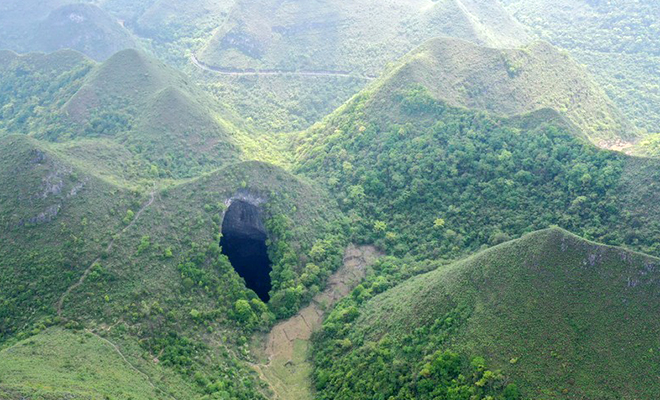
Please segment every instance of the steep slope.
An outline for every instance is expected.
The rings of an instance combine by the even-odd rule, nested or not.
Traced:
[[[20,56],[10,51],[0,51],[0,105],[0,136],[18,133],[53,139],[67,134],[68,128],[60,125],[59,120],[61,116],[60,109],[69,98],[80,88],[87,73],[93,68],[94,64],[80,53],[69,50],[63,50],[48,55],[32,53]]]
[[[194,392],[186,391],[186,385],[170,375],[162,374],[162,368],[146,363],[139,364],[139,369],[121,354],[114,344],[106,339],[92,334],[69,331],[59,328],[51,328],[39,334],[0,351],[0,369],[3,379],[0,383],[0,399],[29,398],[61,399],[70,398],[102,398],[106,397],[143,399],[170,398],[161,388],[160,382],[153,383],[151,377],[170,380],[177,396],[190,398]],[[149,375],[141,371],[147,369]]]
[[[101,64],[88,76],[84,86],[67,104],[66,111],[75,119],[82,119],[88,117],[95,109],[102,108],[120,107],[120,105],[111,103],[121,101],[134,106],[144,106],[150,96],[168,86],[176,87],[190,85],[185,76],[168,67],[163,63],[141,52],[132,49],[119,52],[105,62]]]
[[[0,248],[0,302],[3,306],[0,312],[0,341],[30,327],[32,323],[52,314],[58,296],[79,277],[96,255],[101,253],[111,235],[120,229],[122,222],[117,213],[128,208],[137,198],[102,181],[73,166],[41,144],[25,136],[10,136],[0,139],[0,178],[3,183],[0,193],[0,238],[4,244]]]
[[[413,83],[423,84],[433,96],[446,102],[450,105],[482,110],[501,115],[514,115],[529,112],[543,108],[552,108],[562,113],[596,143],[621,139],[633,139],[637,134],[636,128],[628,122],[586,71],[565,54],[545,42],[537,42],[525,48],[513,50],[503,50],[481,47],[455,39],[435,39],[426,43],[406,57],[402,65],[391,74],[385,90]]]
[[[159,363],[185,380],[190,380],[198,396],[207,393],[228,394],[228,398],[247,399],[262,398],[257,380],[246,362],[245,337],[255,331],[268,329],[276,315],[284,317],[292,314],[324,285],[327,278],[340,264],[345,240],[338,228],[339,214],[327,194],[279,169],[262,163],[248,162],[226,167],[216,172],[154,194],[153,200],[132,226],[115,240],[113,248],[93,264],[90,273],[69,291],[59,315],[66,321],[88,327],[98,333],[106,333],[111,341],[128,337],[140,343],[140,347],[125,351],[142,363],[158,359]],[[261,209],[268,235],[268,250],[273,263],[271,299],[267,307],[246,285],[219,250],[220,234],[227,205],[233,201],[245,201]],[[170,390],[167,381],[163,388]]]
[[[140,46],[129,32],[113,18],[99,7],[89,4],[70,4],[51,11],[45,20],[41,21],[35,31],[31,42],[35,50],[50,52],[65,48],[77,50],[96,60],[103,61],[118,51],[129,48],[134,48]]]
[[[85,160],[98,159],[98,146],[86,139],[100,138],[123,147],[132,154],[132,164],[146,170],[127,173],[117,171],[117,183],[130,185],[136,183],[124,180],[129,175],[151,178],[189,178],[241,159],[243,150],[253,156],[257,153],[263,153],[266,159],[278,158],[269,153],[272,143],[247,134],[235,121],[240,120],[224,106],[217,102],[183,74],[141,52],[132,49],[119,52],[102,64],[95,64],[77,52],[66,50],[47,55],[33,54],[18,56],[10,52],[0,54],[0,99],[4,100],[0,116],[0,135],[20,133],[44,140],[61,142],[63,147],[74,142],[77,149],[75,153]],[[92,169],[103,169],[106,179],[110,171],[101,164]],[[238,140],[245,149],[238,149]],[[82,151],[89,145],[88,153]]]
[[[426,39],[436,36],[455,35],[474,42],[498,46],[521,45],[527,37],[524,30],[494,1],[481,2],[456,0],[430,1],[425,0],[381,2],[361,1],[348,3],[333,1],[300,2],[263,0],[259,1],[239,1],[233,9],[228,21],[198,57],[207,64],[220,67],[295,70],[320,70],[343,71],[365,74],[378,74],[386,63],[399,57]]]
[[[658,271],[659,259],[586,241],[559,229],[550,229],[530,234],[408,281],[368,301],[351,320],[344,317],[351,307],[347,304],[333,313],[316,345],[317,375],[324,377],[319,398],[371,398],[375,393],[386,398],[428,398],[429,385],[440,384],[434,372],[453,356],[441,352],[450,350],[459,354],[461,369],[467,371],[470,358],[473,365],[486,365],[501,372],[516,384],[523,398],[655,398],[660,394],[660,388],[655,371],[658,359],[660,323],[655,316],[658,312]],[[474,389],[502,384],[497,372],[474,385]],[[340,342],[353,343],[343,347],[331,345]],[[432,361],[437,350],[444,356]],[[387,378],[398,375],[398,380]]]
[[[596,1],[502,0],[509,11],[541,38],[570,51],[577,60],[586,65],[624,114],[640,128],[651,133],[657,133],[660,122],[660,95],[657,88],[660,66],[660,5],[654,0],[645,0],[630,2],[618,2]]]
[[[17,340],[36,335],[27,342],[5,350],[10,357],[0,359],[0,371],[6,372],[0,385],[0,395],[57,396],[68,393],[109,396],[134,388],[141,397],[151,386],[138,375],[129,380],[131,364],[145,373],[154,386],[178,398],[195,398],[210,394],[239,399],[259,399],[267,392],[246,362],[245,337],[259,330],[267,330],[276,318],[292,315],[324,286],[329,275],[340,266],[346,241],[346,225],[329,194],[277,167],[257,162],[236,163],[182,184],[144,194],[112,185],[68,162],[77,150],[65,145],[50,146],[23,135],[0,138],[0,178],[5,183],[0,191],[0,238],[5,245],[0,246],[0,346],[12,346]],[[236,201],[248,202],[261,210],[273,272],[270,304],[264,304],[237,273],[219,247],[223,219],[229,203]],[[92,337],[93,344],[56,328],[45,329],[54,325],[101,335],[112,343],[107,346]],[[119,382],[110,387],[102,378],[87,386],[81,380],[106,366]],[[62,364],[60,357],[75,357],[81,368],[49,370]],[[108,353],[115,349],[127,363],[123,367],[116,356],[99,361],[97,352]],[[41,359],[44,375],[28,368]]]
[[[238,159],[240,152],[236,145],[234,136],[240,133],[239,128],[223,118],[230,114],[182,74],[151,58],[142,53],[132,50],[127,50],[116,54],[89,74],[82,88],[69,100],[64,108],[68,116],[80,126],[80,135],[112,137],[158,168],[157,174],[174,177],[189,177]]]
[[[554,224],[588,237],[611,244],[625,244],[657,255],[655,215],[660,194],[654,187],[646,190],[642,202],[627,201],[631,192],[656,175],[657,161],[638,160],[619,153],[598,149],[587,141],[583,132],[559,112],[547,109],[508,118],[450,105],[434,96],[433,91],[441,91],[432,71],[420,62],[411,64],[421,69],[412,74],[416,81],[402,79],[396,70],[356,96],[323,121],[299,136],[294,146],[297,156],[297,171],[326,183],[342,206],[354,219],[353,232],[367,242],[374,242],[398,255],[415,255],[419,257],[450,257]]]

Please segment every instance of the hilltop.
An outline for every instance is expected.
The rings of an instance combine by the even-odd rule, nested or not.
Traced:
[[[5,134],[20,133],[44,140],[61,142],[61,148],[76,147],[77,160],[108,177],[112,174],[105,164],[92,161],[101,158],[102,147],[110,151],[124,153],[133,171],[117,171],[116,181],[130,186],[141,181],[168,178],[189,178],[241,159],[243,150],[268,153],[268,146],[254,151],[247,146],[240,150],[236,141],[246,144],[256,139],[246,134],[233,113],[210,96],[182,73],[137,50],[129,49],[117,53],[101,64],[96,64],[79,53],[71,51],[61,51],[47,55],[37,54],[17,56],[10,52],[2,53],[3,82],[0,97],[6,99],[0,124]],[[83,139],[103,139],[93,141]]]
[[[89,4],[78,4],[66,5],[53,10],[45,20],[41,21],[33,34],[33,38],[30,42],[40,51],[51,52],[65,48],[77,50],[96,60],[103,61],[118,51],[129,48],[135,48],[140,46],[130,32],[121,25],[113,18],[99,7]]]
[[[22,1],[8,0],[3,6],[0,19],[0,48],[24,52],[38,51],[53,52],[62,49],[75,49],[98,61],[103,61],[119,50],[141,46],[133,35],[111,15],[96,5],[62,0],[34,1]]]
[[[338,1],[285,2],[270,0],[248,1],[238,0],[211,37],[207,37],[193,50],[199,61],[208,67],[224,71],[261,70],[294,73],[284,76],[234,76],[203,71],[191,63],[187,71],[207,83],[209,87],[262,129],[273,131],[293,131],[305,129],[339,106],[367,85],[370,79],[377,77],[392,63],[428,39],[440,36],[451,36],[494,47],[517,47],[528,42],[529,37],[524,27],[510,17],[497,1],[447,0],[399,0],[383,2],[371,0],[346,2]],[[298,76],[298,72],[328,73],[328,76]],[[336,77],[335,72],[353,77]]]
[[[469,381],[472,371],[481,378],[470,390],[495,389],[513,383],[517,390],[508,387],[508,399],[518,390],[521,398],[655,398],[659,392],[655,370],[658,359],[657,333],[660,329],[657,318],[659,293],[657,285],[659,259],[613,247],[592,243],[556,228],[532,233],[410,280],[371,299],[369,284],[360,289],[363,294],[346,302],[329,317],[316,344],[316,376],[321,398],[339,399],[371,396],[377,393],[387,398],[426,398],[429,385],[447,385],[436,372],[462,370]],[[355,312],[355,298],[364,301],[363,306]]]
[[[298,136],[292,148],[296,153],[296,171],[324,183],[337,197],[344,211],[354,218],[353,233],[366,242],[373,242],[399,256],[412,255],[419,257],[453,257],[554,224],[584,236],[610,244],[628,245],[657,255],[653,227],[659,193],[654,186],[645,189],[645,195],[629,202],[632,194],[656,173],[657,162],[649,159],[639,160],[620,153],[599,149],[587,140],[587,134],[571,116],[582,115],[579,108],[572,113],[544,108],[528,113],[506,117],[488,112],[452,105],[452,101],[479,103],[479,89],[471,97],[443,82],[453,82],[435,71],[443,64],[430,56],[433,52],[413,53],[400,67],[375,82],[322,121]],[[494,81],[509,94],[501,101],[496,94],[483,93],[484,98],[497,99],[512,112],[514,107],[527,107],[520,83],[508,75],[499,51],[473,48],[477,54],[484,52],[497,62]],[[544,94],[539,85],[537,101],[550,103],[562,97]],[[473,87],[487,88],[475,75]],[[440,46],[439,50],[448,51],[455,47]],[[456,73],[471,77],[463,68]],[[435,43],[462,44],[454,41],[440,41]],[[511,98],[511,93],[520,95],[521,99]],[[591,104],[605,104],[596,98]],[[524,52],[511,52],[522,57]],[[559,88],[571,89],[558,83]],[[461,42],[469,50],[471,45]]]
[[[258,1],[238,1],[229,16],[229,20],[207,45],[199,58],[209,65],[241,69],[250,68],[262,69],[346,71],[365,74],[378,74],[386,63],[396,59],[427,39],[437,36],[455,36],[478,43],[496,46],[511,46],[523,44],[527,37],[524,29],[506,14],[496,1],[479,2],[458,0],[430,1],[425,0],[389,2],[386,6],[367,0],[348,3],[336,2],[313,2],[308,4],[262,0]],[[297,54],[296,60],[287,58],[286,54]]]
[[[235,144],[235,136],[241,134],[240,129],[226,119],[226,111],[184,75],[143,53],[133,50],[126,50],[116,54],[91,72],[86,78],[82,86],[63,108],[67,117],[79,126],[78,135],[84,137],[106,137],[117,141],[157,168],[154,176],[189,177],[240,159],[240,151]]]
[[[454,106],[487,111],[494,114],[510,116],[530,112],[544,108],[551,108],[561,113],[593,141],[597,143],[619,139],[633,139],[638,135],[634,126],[627,121],[601,88],[596,84],[588,73],[565,53],[544,42],[536,42],[521,49],[496,49],[479,46],[456,39],[432,39],[405,57],[401,64],[390,74],[381,91],[386,93],[409,84],[422,84],[436,98]]]
[[[579,62],[585,64],[596,79],[629,120],[642,130],[652,134],[658,133],[660,118],[660,95],[657,88],[657,72],[660,67],[660,4],[652,0],[644,0],[633,2],[618,2],[596,1],[588,2],[536,0],[503,0],[503,5],[520,21],[530,27],[533,34],[569,51]]]

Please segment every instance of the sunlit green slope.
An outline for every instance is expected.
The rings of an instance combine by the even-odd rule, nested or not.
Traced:
[[[546,108],[518,116],[504,117],[450,104],[464,102],[475,107],[529,111],[522,82],[508,75],[505,62],[495,50],[477,50],[493,53],[497,68],[493,81],[502,92],[487,92],[488,76],[472,76],[466,68],[462,70],[466,79],[452,81],[445,63],[431,57],[433,53],[411,54],[410,60],[357,95],[334,113],[298,137],[294,148],[297,153],[297,171],[327,183],[345,210],[355,219],[354,232],[368,241],[374,241],[398,255],[415,254],[421,257],[438,256],[449,257],[553,224],[590,238],[613,244],[626,244],[658,255],[656,215],[659,194],[656,187],[643,184],[657,178],[657,161],[632,158],[616,152],[598,149],[586,139],[591,134],[570,120],[588,107],[576,108],[570,113]],[[551,85],[553,74],[543,77],[547,69],[537,68],[531,72],[547,81],[529,94],[530,99],[536,94],[539,106],[551,106],[572,93],[571,88],[558,83],[566,92],[561,95],[543,92],[542,87],[555,88]],[[593,97],[591,105],[608,105],[607,101]],[[595,111],[590,120],[597,121],[603,112]],[[641,187],[645,195],[631,200]],[[528,57],[524,51],[511,53],[521,57]],[[501,105],[488,105],[488,98]],[[468,87],[478,88],[468,95]]]
[[[493,371],[500,370],[506,381],[494,374],[473,385],[472,391],[514,383],[521,395],[499,398],[591,398],[608,399],[656,398],[660,392],[657,376],[660,324],[655,316],[659,312],[658,259],[618,248],[595,244],[556,228],[533,233],[412,279],[367,301],[357,313],[348,301],[328,318],[316,346],[317,375],[321,398],[334,399],[364,398],[427,399],[429,390],[444,385],[442,376],[435,375],[436,364],[430,356],[439,351],[450,350],[460,355],[461,371],[470,371],[469,364],[485,364]],[[366,290],[360,298],[370,299]]]
[[[297,70],[345,71],[363,74],[378,74],[386,63],[394,60],[425,40],[437,36],[450,36],[499,47],[517,46],[528,38],[521,26],[507,15],[496,1],[431,0],[396,1],[385,4],[375,1],[337,2],[264,1],[238,1],[230,14],[227,22],[221,26],[199,57],[208,64],[220,67]]]
[[[519,49],[496,49],[483,47],[453,39],[434,39],[412,52],[391,74],[381,92],[386,92],[411,83],[422,83],[434,97],[451,105],[486,111],[496,114],[509,116],[533,111],[543,108],[551,108],[564,115],[595,143],[620,139],[632,140],[639,135],[635,127],[630,124],[588,73],[567,54],[545,42],[537,42]]]
[[[609,95],[632,122],[649,133],[657,133],[660,120],[660,94],[658,86],[660,62],[660,4],[652,0],[644,0],[632,2],[596,1],[503,0],[502,2],[515,17],[530,28],[537,36],[569,51],[580,62],[586,65]]]

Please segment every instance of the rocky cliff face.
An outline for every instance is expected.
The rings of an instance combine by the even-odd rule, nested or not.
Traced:
[[[226,236],[230,235],[239,238],[255,240],[261,240],[265,241],[267,237],[265,227],[262,221],[258,207],[243,200],[233,200],[225,215],[222,227],[223,235]]]

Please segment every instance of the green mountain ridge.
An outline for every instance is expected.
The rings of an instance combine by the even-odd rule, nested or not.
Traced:
[[[455,36],[476,42],[500,46],[520,45],[526,40],[526,32],[513,20],[508,18],[496,1],[481,2],[457,0],[427,1],[392,1],[387,7],[378,7],[367,0],[352,3],[328,2],[317,2],[311,3],[262,1],[258,2],[239,1],[230,14],[228,22],[218,31],[199,56],[201,60],[210,65],[239,68],[273,68],[289,70],[323,70],[356,71],[373,74],[379,72],[386,63],[401,56],[425,40],[435,36]],[[287,59],[286,54],[301,54],[297,59]],[[359,43],[351,39],[360,38]]]
[[[424,399],[482,400],[658,398],[658,274],[660,250],[660,160],[621,153],[656,155],[658,141],[642,111],[654,105],[655,7],[645,0],[619,6],[604,1],[430,0],[366,1],[179,0],[7,0],[0,4],[0,48],[0,80],[0,259],[0,399],[197,399],[201,400]],[[235,257],[237,244],[259,255],[259,283]],[[193,55],[208,65],[229,70],[214,70],[190,61]],[[74,46],[51,53],[14,53]]]
[[[626,116],[630,120],[639,128],[651,134],[657,133],[658,121],[658,106],[660,99],[657,88],[657,72],[660,67],[660,44],[658,40],[660,9],[657,2],[650,0],[644,0],[633,2],[577,1],[564,0],[558,1],[536,0],[527,1],[511,0],[502,0],[503,5],[520,21],[530,27],[531,32],[539,37],[567,50],[580,62],[585,64],[596,79]]]
[[[641,187],[640,181],[656,179],[657,162],[650,159],[638,160],[616,152],[598,149],[586,140],[586,134],[567,115],[545,109],[508,118],[452,105],[435,97],[433,91],[441,91],[429,64],[404,62],[402,66],[412,65],[418,69],[411,79],[402,79],[397,70],[375,82],[321,122],[297,136],[293,149],[296,153],[296,171],[326,183],[347,213],[356,221],[354,231],[367,242],[374,242],[398,255],[441,256],[468,248],[475,252],[481,246],[555,224],[591,239],[611,244],[628,244],[643,251],[657,254],[653,230],[639,227],[654,223],[656,187],[649,187],[642,202],[628,201],[633,188]]]
[[[243,159],[242,149],[238,149],[237,140],[246,147],[255,138],[247,134],[234,114],[216,101],[181,73],[137,50],[123,50],[103,63],[96,65],[78,53],[66,51],[45,55],[38,54],[16,57],[9,52],[2,58],[7,72],[0,96],[8,99],[4,109],[5,118],[0,120],[4,124],[6,133],[28,133],[36,138],[65,143],[86,138],[101,138],[114,141],[132,153],[133,164],[147,169],[129,173],[141,179],[188,178]],[[98,157],[93,154],[82,155],[82,148],[90,142],[78,142],[78,153],[85,158]],[[263,146],[255,151],[268,152],[270,147]],[[137,182],[123,182],[130,186]],[[150,172],[152,164],[156,169]]]
[[[507,50],[480,47],[457,39],[433,39],[408,55],[400,66],[390,73],[388,87],[416,83],[424,85],[433,96],[455,106],[487,111],[495,114],[511,116],[547,107],[552,108],[562,113],[596,143],[614,139],[634,140],[639,135],[634,126],[627,121],[606,95],[586,72],[565,54],[547,43],[537,42],[521,49]]]
[[[324,330],[334,329],[320,336],[316,359],[333,356],[334,364],[317,364],[317,375],[327,375],[319,397],[338,399],[382,395],[391,398],[427,398],[422,381],[434,378],[409,372],[409,367],[422,365],[436,349],[451,349],[469,357],[484,357],[489,367],[499,370],[519,387],[523,398],[654,398],[658,392],[654,370],[657,363],[658,342],[654,334],[660,329],[656,320],[658,291],[657,284],[659,259],[645,255],[589,242],[559,229],[550,229],[529,234],[434,271],[414,278],[366,302],[360,310],[359,317],[335,334],[342,310],[329,317]],[[332,346],[331,341],[339,341],[343,338],[354,344],[345,350]],[[406,376],[404,380],[387,379],[388,376]]]
[[[49,52],[65,48],[75,49],[98,61],[102,61],[108,58],[118,51],[128,48],[135,48],[140,46],[130,33],[113,18],[99,7],[89,4],[69,4],[52,11],[44,21],[40,22],[35,32],[32,42],[36,44],[38,50]]]

